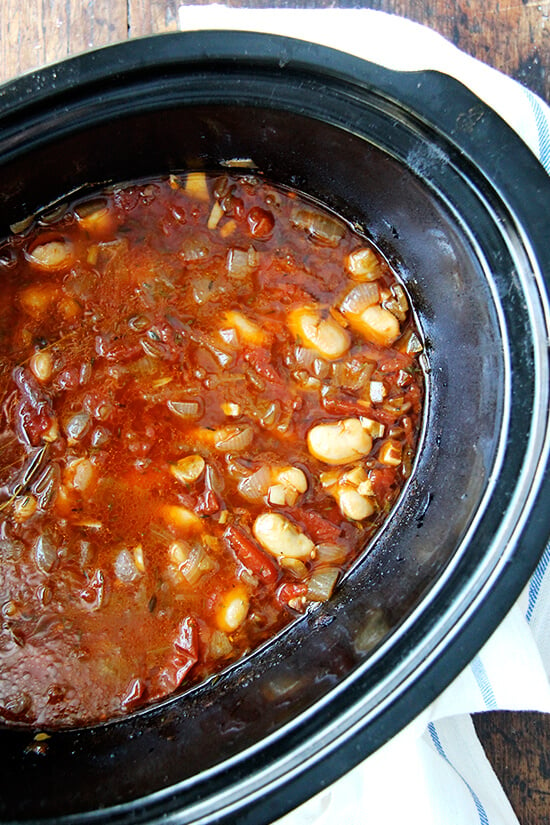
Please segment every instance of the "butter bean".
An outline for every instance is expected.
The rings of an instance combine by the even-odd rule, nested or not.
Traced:
[[[293,467],[280,469],[273,472],[274,483],[269,487],[268,494],[268,500],[272,504],[293,506],[296,502],[298,496],[306,491],[308,486],[307,479],[304,473],[301,469]]]
[[[202,521],[191,509],[178,505],[163,505],[161,512],[166,523],[185,533],[199,532],[202,526]]]
[[[185,484],[194,482],[198,480],[204,471],[206,465],[204,459],[199,454],[193,454],[180,459],[175,463],[170,465],[170,471],[177,480]]]
[[[246,589],[243,585],[238,584],[222,595],[216,611],[216,623],[221,631],[228,633],[234,632],[245,620],[249,610],[249,598]]]
[[[74,259],[74,255],[72,246],[69,241],[53,239],[45,242],[34,247],[27,257],[31,266],[43,270],[49,270],[66,269],[71,265]]]
[[[291,522],[285,517],[278,513],[264,513],[257,517],[253,526],[253,531],[256,538],[265,550],[275,557],[289,557],[304,560],[311,558],[314,551],[314,543]]]
[[[359,521],[366,519],[373,514],[375,508],[371,499],[360,494],[358,490],[351,485],[344,485],[343,487],[335,489],[334,493],[340,509],[343,515],[348,518]]]
[[[359,418],[350,418],[335,422],[315,425],[308,433],[307,440],[309,452],[316,458],[328,464],[336,465],[350,463],[368,454],[372,447],[372,438],[362,425]]]
[[[234,310],[229,310],[223,314],[223,319],[222,338],[223,336],[223,330],[227,327],[235,332],[237,337],[241,343],[251,344],[257,346],[261,346],[266,342],[267,338],[266,334],[260,326],[248,318],[241,312]]]
[[[400,336],[400,325],[398,319],[387,309],[377,304],[365,308],[360,315],[354,317],[349,315],[350,324],[368,340],[381,346],[389,346]]]
[[[53,369],[53,363],[51,354],[46,350],[35,352],[31,359],[30,358],[29,366],[36,379],[43,383],[47,382],[51,377]]]
[[[323,357],[329,360],[334,360],[339,358],[349,350],[351,343],[350,334],[331,317],[323,318],[318,310],[308,307],[303,307],[292,311],[289,315],[288,321],[289,327],[293,334],[306,346],[313,349]]]

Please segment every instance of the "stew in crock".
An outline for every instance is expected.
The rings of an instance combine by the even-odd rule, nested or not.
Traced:
[[[329,599],[339,578],[383,522],[411,472],[423,400],[420,341],[404,289],[372,243],[332,213],[294,191],[274,186],[254,174],[191,174],[115,186],[42,215],[14,231],[0,246],[0,382],[2,423],[0,441],[0,715],[5,721],[52,727],[93,723],[124,714],[205,679],[255,648],[310,605]]]

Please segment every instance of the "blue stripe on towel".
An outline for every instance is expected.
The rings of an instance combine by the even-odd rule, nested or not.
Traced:
[[[548,173],[550,174],[550,129],[548,117],[544,108],[539,98],[529,90],[525,89],[530,105],[534,115],[538,133],[539,147],[539,156],[542,163]]]
[[[481,693],[487,709],[498,709],[498,705],[488,676],[482,661],[478,655],[472,660],[471,665],[472,671]]]
[[[529,623],[532,618],[542,584],[548,567],[550,563],[550,543],[546,548],[538,565],[530,580],[528,592],[528,604],[526,612],[526,618]]]
[[[434,724],[431,721],[428,725],[428,730],[434,746],[439,755],[446,761],[464,783],[471,795],[477,811],[479,818],[480,825],[490,825],[487,814],[481,801],[468,782],[464,778],[452,763],[445,752]]]

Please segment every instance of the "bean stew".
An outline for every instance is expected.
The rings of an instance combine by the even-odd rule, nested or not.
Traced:
[[[421,339],[404,288],[382,255],[362,233],[299,192],[271,184],[255,172],[195,173],[113,186],[74,200],[13,229],[0,246],[0,613],[0,716],[5,722],[54,728],[96,723],[120,716],[205,680],[258,647],[304,611],[330,597],[340,578],[384,522],[411,472],[419,436],[424,392]]]

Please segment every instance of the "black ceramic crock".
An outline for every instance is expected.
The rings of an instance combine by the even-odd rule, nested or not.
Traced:
[[[423,441],[413,477],[385,528],[327,604],[306,615],[255,654],[207,684],[126,719],[87,729],[54,732],[41,744],[30,730],[0,729],[0,817],[3,821],[151,823],[264,823],[284,813],[341,775],[400,730],[456,676],[503,618],[529,577],[548,539],[548,315],[550,183],[544,171],[522,142],[495,114],[456,81],[435,72],[396,73],[321,47],[278,37],[240,33],[206,32],[160,36],[100,50],[30,74],[0,89],[0,230],[80,187],[188,169],[218,169],[233,158],[251,158],[265,177],[299,188],[366,230],[394,265],[414,302],[426,344],[428,401]]]

